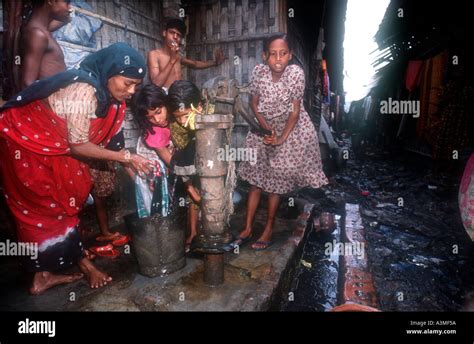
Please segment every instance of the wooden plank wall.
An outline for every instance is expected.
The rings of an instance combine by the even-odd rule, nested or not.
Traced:
[[[92,7],[94,13],[137,30],[130,31],[112,24],[105,21],[103,27],[95,34],[97,42],[97,48],[100,49],[116,42],[124,42],[129,44],[136,49],[146,58],[148,52],[159,47],[161,43],[162,17],[162,11],[160,2],[147,0],[120,0],[120,2],[114,2],[110,0],[86,0]],[[124,132],[126,148],[135,149],[140,131],[128,108],[127,110],[124,125]],[[138,33],[133,31],[140,31],[145,34]],[[148,82],[148,75],[145,81]]]
[[[6,1],[2,0],[3,29],[2,38],[2,67],[4,71],[4,76],[0,79],[2,86],[2,98],[5,99],[9,98],[19,91],[20,80],[19,65],[14,64],[14,57],[19,54],[20,32],[24,2],[21,0],[10,0]]]
[[[221,66],[203,70],[188,70],[188,79],[200,86],[206,81],[217,75],[221,75],[236,79],[240,85],[249,83],[250,74],[255,65],[262,62],[263,42],[264,38],[280,30],[278,17],[283,14],[278,12],[280,0],[230,0],[198,1],[183,1],[188,18],[189,26],[187,38],[187,57],[198,60],[213,60],[213,50],[218,47],[224,50],[226,60]],[[234,63],[234,57],[239,57],[238,63]]]
[[[0,35],[3,31],[3,0],[0,0]]]
[[[312,110],[314,110],[311,106],[311,102],[310,102],[312,93],[315,88],[315,81],[311,66],[311,57],[303,44],[304,41],[300,33],[292,21],[289,20],[287,23],[288,27],[288,35],[292,45],[293,53],[293,63],[298,65],[304,70],[305,78],[305,93],[303,102],[305,109],[313,120],[317,118]],[[317,126],[319,130],[319,120]],[[314,38],[317,39],[317,36]]]
[[[199,87],[208,80],[217,76],[224,76],[236,80],[240,86],[249,84],[252,71],[257,64],[262,63],[263,43],[265,38],[275,33],[286,30],[286,0],[222,0],[200,1],[185,0],[183,3],[189,23],[186,48],[187,56],[193,59],[205,61],[213,59],[213,50],[218,47],[223,50],[226,58],[225,62],[220,66],[202,70],[187,69],[187,79],[193,82]],[[242,118],[238,117],[234,119],[235,124],[232,145],[238,147],[243,146],[248,129],[246,122]],[[248,104],[248,95],[244,93],[243,98],[244,102]],[[249,106],[246,106],[247,111],[251,114]]]
[[[92,7],[95,13],[127,26],[129,28],[133,28],[147,34],[145,35],[141,34],[104,22],[104,26],[96,33],[97,44],[99,49],[116,42],[126,42],[138,50],[146,56],[147,52],[158,47],[161,41],[161,9],[159,1],[141,0],[120,0],[118,3],[110,0],[86,0]]]
[[[293,53],[293,63],[297,64],[302,67],[305,73],[306,78],[308,78],[310,74],[310,57],[306,51],[306,49],[302,42],[303,42],[303,39],[295,25],[290,21],[288,23],[288,36],[290,41],[292,45]],[[309,80],[306,80],[307,88]]]
[[[93,7],[93,13],[102,16],[136,30],[127,30],[122,27],[117,26],[107,21],[103,21],[103,26],[95,35],[97,42],[97,48],[100,49],[116,42],[125,42],[135,48],[146,58],[148,51],[159,47],[161,43],[162,16],[161,1],[143,0],[122,0],[118,1],[106,0],[85,0]],[[116,185],[115,193],[109,201],[111,208],[117,210],[110,213],[116,216],[110,218],[113,224],[117,224],[122,222],[122,216],[133,211],[135,200],[134,201],[133,187],[125,173],[119,173],[119,181]],[[140,131],[129,109],[127,109],[124,124],[125,147],[134,151],[140,132]],[[148,76],[146,76],[146,82],[148,82]],[[136,31],[142,32],[143,34],[137,33]]]

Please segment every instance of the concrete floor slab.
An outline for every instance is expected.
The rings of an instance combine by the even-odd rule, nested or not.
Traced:
[[[281,276],[289,262],[294,257],[297,245],[301,241],[311,208],[307,208],[298,219],[276,218],[273,240],[274,244],[264,251],[255,251],[250,247],[252,242],[257,240],[263,228],[266,217],[266,209],[260,209],[256,215],[254,236],[251,242],[241,247],[238,253],[230,252],[225,254],[225,283],[217,287],[207,287],[203,281],[203,263],[200,257],[194,254],[188,255],[186,267],[170,275],[151,278],[140,275],[133,254],[122,254],[118,259],[108,260],[100,257],[95,260],[99,268],[111,275],[115,279],[109,286],[96,290],[90,289],[84,279],[68,285],[57,286],[38,296],[32,296],[27,293],[27,282],[18,271],[15,260],[8,261],[9,267],[1,270],[1,291],[0,310],[29,311],[203,311],[257,311],[269,309]],[[244,215],[242,210],[234,215],[231,220],[231,230],[235,236],[243,228]]]

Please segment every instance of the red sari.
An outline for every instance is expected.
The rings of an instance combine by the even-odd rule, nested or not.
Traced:
[[[16,220],[17,226],[18,241],[37,243],[40,253],[63,240],[75,228],[79,221],[78,217],[92,187],[88,164],[71,157],[66,120],[58,116],[40,99],[21,107],[8,109],[0,113],[0,166],[3,178],[6,201]],[[124,118],[125,102],[119,105],[111,105],[105,118],[91,119],[89,138],[90,143],[106,145],[119,130]]]

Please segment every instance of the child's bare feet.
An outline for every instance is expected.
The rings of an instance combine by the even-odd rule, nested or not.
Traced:
[[[94,289],[102,287],[108,284],[107,283],[112,281],[112,277],[96,268],[90,260],[84,257],[79,263],[79,267],[86,277],[88,279],[90,287]]]
[[[195,236],[195,234],[193,235],[191,235],[186,239],[185,244],[185,251],[186,253],[190,252],[191,245],[193,240]]]
[[[83,273],[77,273],[69,275],[63,274],[64,275],[55,274],[45,271],[41,271],[43,272],[38,272],[34,274],[32,285],[29,290],[30,294],[37,295],[41,294],[48,289],[54,286],[61,284],[71,283],[75,281],[84,277]]]
[[[196,233],[191,233],[186,239],[186,244],[191,244],[193,240],[196,235]]]

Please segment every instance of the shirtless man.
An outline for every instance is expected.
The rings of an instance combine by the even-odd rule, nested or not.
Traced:
[[[22,56],[21,67],[22,83],[21,87],[24,88],[30,85],[36,80],[45,78],[66,70],[63,53],[59,45],[50,32],[69,22],[70,4],[70,0],[33,0],[33,11],[30,19],[22,32]]]
[[[167,22],[166,27],[162,34],[163,36],[163,47],[153,50],[148,53],[148,60],[149,74],[151,82],[156,85],[168,89],[174,81],[182,79],[182,73],[181,64],[196,69],[203,69],[222,64],[225,58],[221,49],[217,49],[214,53],[214,61],[195,61],[182,56],[179,48],[183,37],[186,32],[186,26],[182,20],[178,19],[172,19]]]

